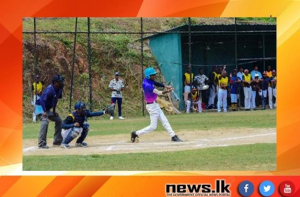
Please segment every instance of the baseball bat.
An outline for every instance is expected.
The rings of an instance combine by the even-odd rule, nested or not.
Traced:
[[[172,94],[173,98],[177,101],[181,100],[180,99],[176,93],[172,90]]]

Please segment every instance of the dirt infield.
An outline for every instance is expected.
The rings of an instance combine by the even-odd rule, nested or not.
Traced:
[[[184,142],[179,143],[175,142],[171,142],[171,139],[167,132],[159,131],[155,131],[148,134],[144,135],[139,138],[139,143],[129,143],[130,134],[97,136],[88,136],[86,142],[90,145],[87,147],[74,147],[75,139],[71,144],[71,149],[65,149],[58,147],[51,147],[47,150],[43,149],[38,149],[37,144],[37,140],[23,140],[23,156],[32,155],[79,155],[102,154],[138,153],[143,152],[156,152],[175,151],[214,147],[222,147],[236,145],[262,143],[276,143],[276,128],[261,129],[247,128],[236,128],[234,129],[218,129],[202,131],[180,131],[176,133]],[[51,138],[48,142],[52,142]]]

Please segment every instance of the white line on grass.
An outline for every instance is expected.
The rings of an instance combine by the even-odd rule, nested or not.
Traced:
[[[273,135],[277,133],[268,133],[266,134],[260,134],[248,136],[234,137],[219,139],[207,140],[210,141],[220,141],[233,140],[247,138],[257,137],[266,136]]]
[[[114,146],[110,146],[105,150],[112,150]]]
[[[29,148],[25,148],[24,147],[23,152],[28,152],[30,150],[36,148],[34,147],[27,147]]]

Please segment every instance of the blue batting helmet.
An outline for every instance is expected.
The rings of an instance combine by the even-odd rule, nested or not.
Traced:
[[[86,108],[86,104],[83,102],[76,102],[74,106],[74,109],[77,110],[81,109],[81,110]]]
[[[155,69],[151,67],[148,67],[147,70],[146,68],[144,72],[145,78],[150,79],[151,74],[152,75],[155,75],[156,73]]]

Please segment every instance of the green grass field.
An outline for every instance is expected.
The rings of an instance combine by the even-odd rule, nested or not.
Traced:
[[[102,155],[83,155],[47,156],[25,156],[23,159],[23,170],[28,171],[34,170],[43,171],[116,171],[197,171],[219,171],[223,170],[230,171],[245,171],[252,170],[256,171],[276,169],[276,144],[255,144],[253,145],[241,145],[237,146],[212,148],[194,150],[156,153],[132,153],[124,154]]]
[[[23,156],[23,170],[28,171],[127,171],[197,171],[238,170],[265,171],[276,170],[276,143],[255,143],[257,144],[231,146],[225,147],[215,147],[198,149],[167,152],[143,153],[103,154],[77,155],[63,155],[43,156],[39,155],[27,156]],[[214,129],[227,128],[237,129],[238,128],[257,128],[261,129],[268,128],[276,128],[276,110],[261,111],[218,113],[212,113],[172,115],[167,116],[175,132],[184,131],[187,135],[189,131],[200,130],[214,131]],[[109,121],[107,116],[103,117],[95,118],[89,121],[91,128],[89,134],[89,138],[93,136],[105,135],[128,134],[134,129],[141,129],[149,124],[149,117],[132,118],[128,117],[123,121],[119,120]],[[23,140],[37,139],[39,130],[39,124],[28,123],[23,125]],[[54,124],[50,123],[48,134],[48,138],[52,137]],[[163,127],[159,124],[156,132],[164,132]]]

